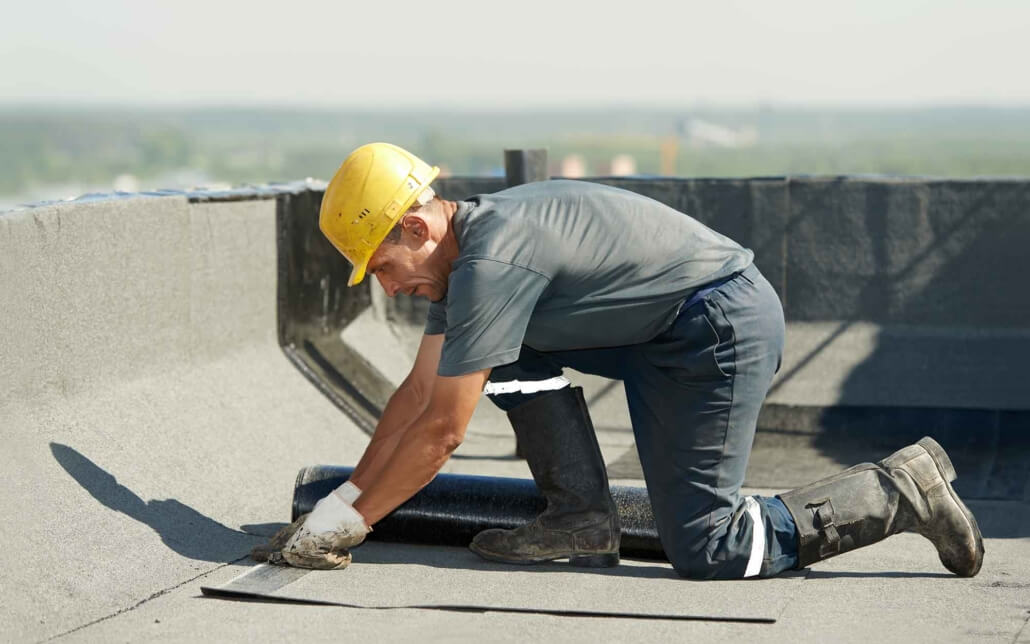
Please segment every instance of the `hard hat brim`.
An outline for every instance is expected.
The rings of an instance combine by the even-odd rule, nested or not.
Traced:
[[[367,263],[367,259],[366,261],[353,267],[352,272],[348,281],[347,286],[350,287],[357,285],[364,279],[366,273]]]

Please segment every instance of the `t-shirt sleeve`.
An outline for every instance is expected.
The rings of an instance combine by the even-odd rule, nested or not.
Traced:
[[[434,335],[443,334],[446,329],[447,318],[446,313],[446,298],[436,302],[431,302],[428,311],[427,318],[424,330],[424,335]]]
[[[456,267],[449,279],[446,310],[446,328],[441,357],[437,373],[442,376],[455,376],[514,362],[518,357],[532,313],[540,297],[550,282],[549,278],[533,270],[490,259],[471,259]]]

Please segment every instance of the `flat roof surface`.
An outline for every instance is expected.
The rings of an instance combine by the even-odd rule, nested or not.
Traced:
[[[365,606],[352,608],[229,601],[201,598],[200,587],[224,584],[253,565],[247,554],[289,519],[293,481],[300,468],[315,464],[355,464],[368,438],[287,361],[276,340],[275,200],[210,204],[170,196],[48,206],[0,217],[0,303],[5,326],[0,340],[0,469],[6,478],[0,494],[0,641],[263,641],[272,639],[398,641],[624,641],[690,639],[704,641],[945,641],[1030,642],[1030,505],[1022,501],[970,501],[987,540],[983,571],[973,579],[955,578],[942,567],[930,542],[909,533],[776,579],[702,583],[678,579],[666,563],[629,561],[613,570],[580,570],[559,563],[522,569],[481,561],[466,549],[370,543],[354,551],[354,564],[344,571],[308,573],[282,591]],[[512,457],[514,441],[500,411],[482,403],[464,442],[444,471],[528,477],[526,464]],[[633,449],[620,392],[597,378],[582,381],[606,459],[618,483],[638,484],[625,457]],[[775,624],[572,617],[494,612],[464,612],[384,607],[445,601],[509,607],[774,618]],[[761,468],[811,480],[849,465],[824,454],[762,448]],[[394,383],[408,366],[376,340],[369,352]]]

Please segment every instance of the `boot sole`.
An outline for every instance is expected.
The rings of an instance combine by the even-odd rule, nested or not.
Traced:
[[[568,558],[570,565],[578,567],[588,567],[592,568],[615,567],[621,562],[619,552],[582,554],[564,553],[546,557],[532,559],[508,557],[486,551],[478,547],[474,543],[469,545],[470,550],[487,560],[516,565],[531,565],[549,562],[561,559]]]
[[[971,577],[976,575],[982,567],[983,556],[985,551],[981,532],[973,515],[951,486],[951,482],[957,479],[957,474],[949,456],[938,442],[929,437],[924,437],[917,442],[933,459],[944,481],[950,496],[960,509],[965,517],[974,536],[978,555],[976,567],[966,576]]]

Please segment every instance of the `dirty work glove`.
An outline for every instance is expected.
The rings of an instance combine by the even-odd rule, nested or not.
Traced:
[[[309,515],[307,513],[302,515],[292,523],[278,530],[272,538],[266,543],[254,547],[251,552],[251,557],[255,560],[260,562],[283,563],[281,555],[281,551],[285,547],[287,543],[300,528]]]
[[[266,543],[254,547],[251,552],[251,557],[257,561],[283,565],[287,563],[282,555],[282,550],[305,522],[310,513],[305,513],[289,525],[283,527]],[[336,492],[348,502],[352,504],[361,495],[361,490],[355,485],[349,481],[338,487]],[[341,553],[325,560],[326,567],[330,568],[345,567],[350,561],[349,553],[344,558]]]
[[[289,539],[281,551],[282,557],[287,563],[299,567],[324,569],[345,567],[351,559],[347,549],[362,543],[369,530],[361,514],[356,511],[347,499],[356,498],[361,491],[349,483],[345,483],[317,503],[300,527]]]

